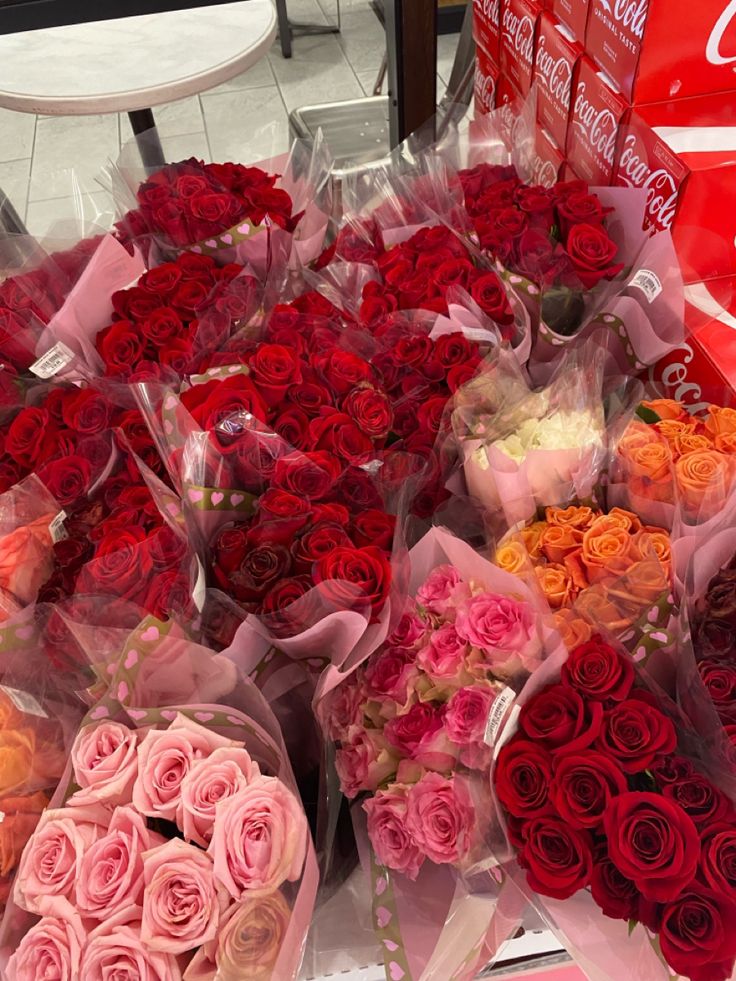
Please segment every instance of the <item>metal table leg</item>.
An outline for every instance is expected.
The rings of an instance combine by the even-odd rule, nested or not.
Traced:
[[[28,231],[25,225],[7,196],[0,187],[0,239],[10,235],[29,235]]]
[[[292,58],[292,41],[294,37],[339,34],[341,30],[341,16],[339,0],[337,4],[337,10],[338,22],[337,26],[293,22],[289,21],[286,0],[275,0],[279,27],[279,37],[283,58]]]
[[[165,166],[166,161],[151,108],[129,112],[128,114],[132,129],[135,136],[144,166],[149,173],[154,172]]]

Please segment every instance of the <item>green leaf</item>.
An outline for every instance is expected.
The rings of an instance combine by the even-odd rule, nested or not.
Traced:
[[[636,411],[636,415],[646,423],[652,425],[660,421],[660,417],[655,412],[648,408],[647,408],[640,404]]]

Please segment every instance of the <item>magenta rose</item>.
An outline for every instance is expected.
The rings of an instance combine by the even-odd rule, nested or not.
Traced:
[[[218,804],[232,796],[260,775],[259,767],[243,747],[220,747],[207,757],[195,761],[181,783],[181,800],[177,814],[177,824],[187,840],[206,847],[211,839]]]
[[[485,653],[491,664],[501,666],[516,655],[525,665],[540,655],[540,644],[536,627],[536,615],[529,604],[503,595],[487,592],[474,597],[463,604],[458,611],[456,625],[459,636]]]
[[[456,589],[462,582],[460,574],[456,568],[450,565],[446,565],[435,568],[417,592],[417,603],[431,612],[441,615],[445,615],[448,608],[452,606],[454,597],[456,593]]]
[[[327,733],[328,738],[334,741],[346,741],[348,732],[351,726],[361,726],[363,719],[363,705],[367,697],[365,693],[359,675],[354,675],[334,689],[322,700],[318,704],[318,711],[320,720]]]
[[[214,874],[234,899],[270,892],[286,881],[296,881],[302,872],[307,848],[308,826],[301,804],[287,786],[275,777],[260,777],[218,806],[212,839],[208,851],[214,861]]]
[[[113,722],[103,722],[83,727],[78,734],[71,750],[71,759],[75,780],[81,789],[70,798],[69,805],[102,803],[113,807],[131,802],[133,785],[138,774],[138,758],[137,754],[138,734],[124,725]]]
[[[483,743],[487,721],[496,695],[496,690],[479,685],[460,688],[453,694],[448,703],[444,719],[444,725],[450,739],[459,745],[464,746]]]
[[[415,663],[415,654],[410,650],[399,647],[389,647],[371,659],[366,669],[365,676],[367,695],[390,699],[402,706],[408,701],[410,685],[417,679],[418,673]]]
[[[52,901],[46,901],[51,910],[24,935],[8,963],[6,976],[14,981],[36,981],[40,979],[51,978],[61,981],[76,981],[80,978],[79,967],[81,955],[86,939],[86,933],[79,914],[68,901],[57,898]]]
[[[468,650],[466,641],[458,634],[455,625],[447,623],[441,626],[430,635],[429,644],[418,653],[417,660],[421,668],[435,681],[455,681],[460,685],[465,674],[464,658]]]
[[[425,856],[417,846],[407,827],[407,788],[394,786],[385,791],[381,791],[364,802],[363,807],[367,815],[367,827],[370,840],[378,862],[388,868],[406,875],[413,881],[416,877],[424,861]]]
[[[365,729],[361,726],[357,726],[347,732],[347,741],[337,750],[335,763],[342,791],[350,800],[365,790],[373,791],[395,773],[398,761],[384,735],[377,730]]]
[[[447,779],[437,773],[429,772],[411,788],[408,795],[407,818],[407,829],[421,851],[436,864],[457,864],[466,859],[471,849],[473,833],[476,823],[476,816],[467,783],[457,775]]]
[[[399,647],[412,648],[424,635],[426,631],[426,626],[423,620],[417,614],[413,606],[403,614],[397,626],[387,640],[387,644]]]

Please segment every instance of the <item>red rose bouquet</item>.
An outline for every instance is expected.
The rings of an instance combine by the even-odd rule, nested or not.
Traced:
[[[558,682],[532,678],[519,699],[514,734],[504,733],[495,751],[493,786],[507,823],[508,835],[534,901],[565,935],[565,945],[600,977],[620,978],[622,963],[635,962],[643,977],[667,977],[659,956],[675,972],[694,981],[727,981],[736,963],[736,937],[729,927],[736,916],[735,884],[726,858],[736,841],[736,813],[732,802],[709,779],[704,768],[677,754],[678,732],[659,699],[639,682],[630,659],[597,636],[573,650],[562,665]],[[607,929],[594,914],[595,906],[607,919],[629,921],[629,945],[624,930]],[[589,945],[586,940],[589,931],[608,938],[608,944]],[[564,907],[577,894],[572,917]]]
[[[307,823],[276,721],[260,695],[227,661],[192,643],[181,630],[148,618],[129,636],[115,662],[108,694],[91,710],[78,732],[70,753],[70,770],[23,852],[14,887],[17,921],[22,909],[40,918],[16,941],[6,969],[8,979],[30,981],[47,959],[92,981],[120,970],[173,981],[205,977],[257,977],[269,981],[296,978],[316,892],[317,871]],[[176,692],[181,700],[177,705],[166,700]]]
[[[509,701],[508,684],[520,690],[526,678],[560,642],[556,633],[545,625],[540,601],[522,581],[494,567],[445,530],[433,529],[411,550],[410,602],[398,625],[383,645],[347,678],[339,672],[327,673],[317,711],[327,739],[337,742],[336,767],[342,791],[354,804],[358,836],[367,817],[367,835],[383,889],[377,888],[373,908],[389,974],[412,963],[418,977],[430,960],[444,956],[448,972],[457,968],[456,978],[474,978],[482,965],[477,945],[489,924],[486,917],[480,935],[471,917],[465,930],[443,930],[447,898],[467,892],[469,903],[487,901],[490,914],[496,897],[492,881],[481,869],[491,832],[487,793],[491,763],[489,736]],[[421,932],[413,933],[409,910],[422,898]],[[394,909],[396,922],[383,922],[380,909]],[[460,900],[452,918],[464,918],[463,904]]]

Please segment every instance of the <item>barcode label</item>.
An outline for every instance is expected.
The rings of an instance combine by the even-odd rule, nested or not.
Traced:
[[[66,346],[63,342],[58,342],[52,348],[30,366],[30,371],[38,377],[45,379],[52,377],[72,362],[75,356],[73,351]]]
[[[640,269],[632,279],[629,285],[640,289],[645,295],[648,302],[651,303],[661,294],[663,287],[660,279],[654,272],[644,269]]]
[[[39,717],[46,718],[47,714],[36,699],[32,695],[27,692],[6,686],[0,684],[0,691],[8,697],[18,710],[27,714],[31,714]]]
[[[495,699],[492,705],[486,725],[484,740],[487,745],[493,746],[497,733],[508,708],[515,700],[517,696],[513,689],[506,687],[499,694]]]
[[[64,521],[66,517],[66,512],[62,509],[51,522],[49,526],[49,530],[54,544],[68,537],[64,525]]]

